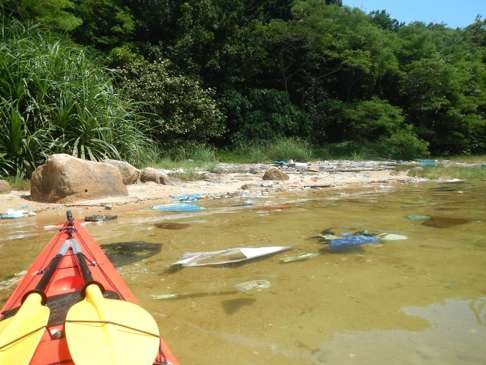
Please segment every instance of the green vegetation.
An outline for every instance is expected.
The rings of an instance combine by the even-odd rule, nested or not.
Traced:
[[[192,158],[196,165],[216,160],[249,162],[282,159],[302,160],[327,157],[412,159],[416,157],[485,154],[486,150],[486,21],[479,17],[465,29],[452,29],[440,24],[400,23],[380,9],[367,14],[358,9],[347,7],[337,0],[258,0],[244,1],[188,0],[184,1],[100,0],[0,0],[0,174],[26,176],[51,153],[64,152],[90,159],[123,158],[142,166],[155,161],[162,165]]]
[[[476,181],[481,180],[486,181],[486,163],[484,166],[474,167],[463,167],[459,166],[441,167],[428,167],[421,169],[414,169],[410,170],[409,175],[410,176],[422,177],[432,179],[451,179],[455,178],[470,181]]]
[[[133,111],[133,101],[121,98],[114,90],[110,79],[104,71],[89,60],[83,50],[67,41],[53,40],[36,28],[23,26],[16,22],[8,25],[0,34],[0,166],[5,170],[27,175],[51,153],[66,152],[82,158],[95,159],[110,158],[124,158],[138,163],[145,154],[149,140],[143,132],[145,127]]]

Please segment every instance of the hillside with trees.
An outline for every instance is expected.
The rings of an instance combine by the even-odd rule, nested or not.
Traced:
[[[401,23],[382,10],[365,13],[359,9],[343,6],[340,0],[185,0],[0,0],[0,174],[28,174],[51,153],[64,152],[89,159],[120,158],[139,164],[177,150],[207,145],[218,150],[242,149],[289,139],[312,147],[367,153],[378,157],[408,159],[430,155],[476,154],[486,152],[486,21],[479,17],[465,29],[453,29],[441,24]]]

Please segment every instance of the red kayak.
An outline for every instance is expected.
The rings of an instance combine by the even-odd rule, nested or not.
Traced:
[[[39,336],[40,340],[32,350],[33,355],[27,363],[31,365],[75,365],[69,350],[68,337],[65,333],[66,317],[71,308],[85,299],[86,277],[90,275],[90,281],[102,289],[102,299],[112,299],[119,301],[124,301],[136,304],[136,299],[112,264],[94,240],[68,211],[68,219],[61,229],[44,248],[29,269],[1,310],[0,315],[0,330],[2,324],[20,313],[26,297],[32,293],[40,293],[43,299],[43,305],[39,304],[43,308],[47,307],[48,317],[46,326],[41,326]],[[154,355],[153,365],[179,365],[178,361],[171,352],[166,343],[161,338],[158,353]],[[11,347],[12,339],[6,346],[0,331],[0,351],[6,351],[7,345]],[[26,333],[15,340],[21,342],[31,334]],[[82,252],[84,263],[79,257],[79,251]],[[158,340],[151,339],[155,342],[156,351]],[[2,363],[0,365],[18,365]],[[88,345],[96,347],[95,343]],[[112,364],[119,364],[116,360]],[[74,250],[76,245],[78,253]],[[126,313],[128,318],[131,313]]]

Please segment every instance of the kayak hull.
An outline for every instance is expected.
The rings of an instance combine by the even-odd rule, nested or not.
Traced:
[[[2,308],[0,314],[2,320],[13,316],[20,306],[25,295],[35,289],[41,278],[43,272],[53,258],[59,251],[66,240],[73,239],[77,241],[88,263],[94,281],[101,285],[104,290],[103,294],[106,298],[115,299],[136,303],[136,299],[115,268],[95,241],[75,219],[73,223],[72,237],[70,237],[67,223],[51,240],[43,249]],[[51,312],[47,327],[29,365],[74,365],[70,356],[64,332],[64,323],[67,312],[71,306],[82,300],[85,283],[75,255],[72,250],[68,250],[59,263],[44,291],[46,303]],[[161,338],[159,353],[153,365],[180,365],[165,342]]]

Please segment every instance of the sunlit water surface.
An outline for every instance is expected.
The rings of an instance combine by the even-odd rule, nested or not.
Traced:
[[[86,226],[100,244],[139,241],[162,244],[160,252],[148,258],[120,266],[120,272],[139,300],[157,319],[163,336],[184,365],[195,365],[382,364],[486,364],[486,185],[480,184],[430,184],[389,189],[376,187],[361,191],[333,192],[318,191],[254,200],[254,207],[243,207],[240,200],[202,202],[207,211],[188,215],[150,211],[149,205],[144,209],[123,211],[117,221]],[[26,268],[53,233],[44,230],[43,226],[61,221],[61,215],[0,222],[0,280]],[[187,251],[208,251],[234,247],[292,245],[291,251],[235,267],[187,268],[173,272],[167,272],[168,266]],[[326,246],[311,237],[330,227],[339,232],[364,230],[407,235],[409,240],[388,242],[345,253],[328,253]],[[405,219],[411,214],[467,219],[467,223],[438,228]],[[236,284],[253,280],[268,280],[271,287],[242,292],[234,289]],[[306,261],[282,263],[281,258],[308,252],[321,254]],[[189,223],[184,229],[161,229],[153,225],[162,222]],[[0,302],[4,302],[13,288],[0,285]],[[152,296],[176,294],[177,298],[155,300]],[[257,208],[270,203],[283,209]]]

